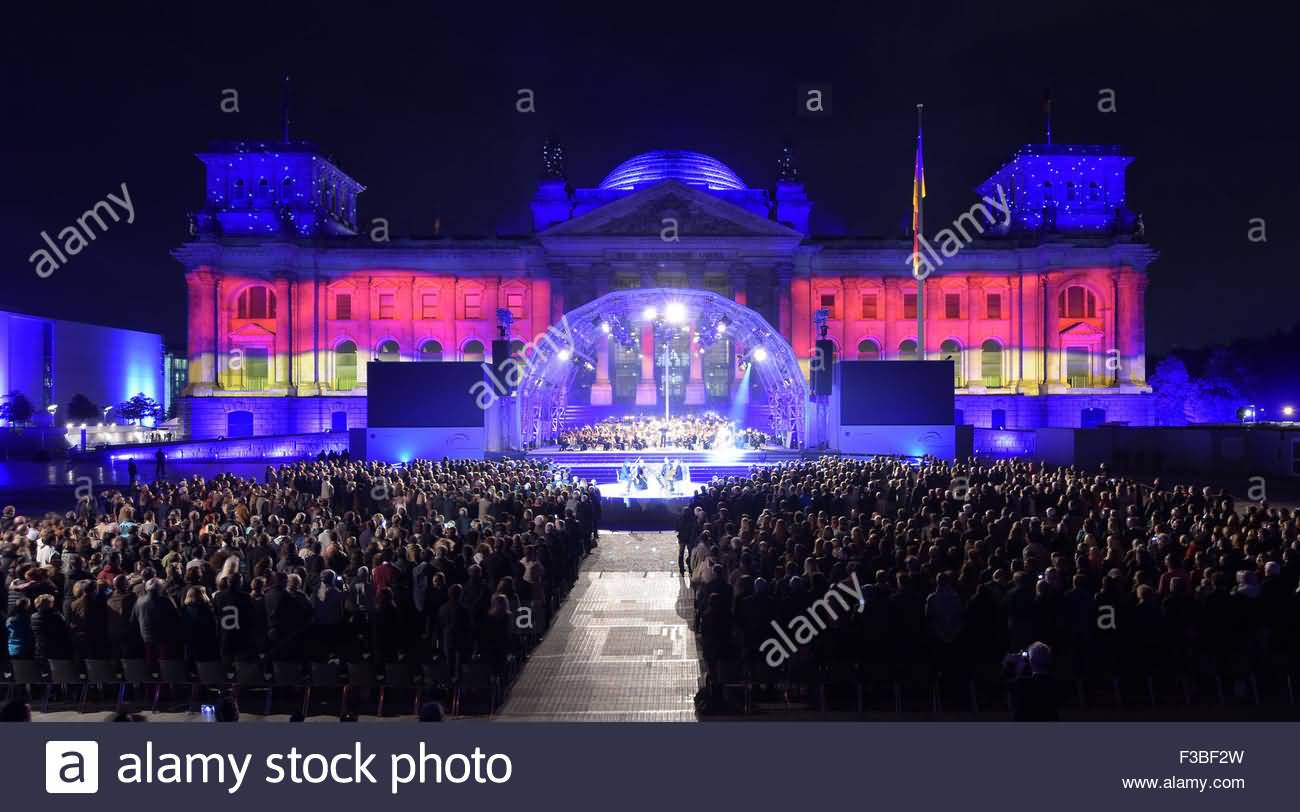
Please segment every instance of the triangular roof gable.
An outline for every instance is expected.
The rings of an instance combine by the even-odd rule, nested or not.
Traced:
[[[1065,329],[1060,331],[1060,335],[1083,336],[1094,336],[1103,335],[1105,332],[1090,323],[1081,321],[1076,323]]]
[[[675,220],[675,230],[678,237],[770,237],[803,239],[801,233],[778,223],[763,218],[701,190],[673,180],[668,180],[637,191],[594,210],[554,226],[540,234],[541,238],[589,236],[610,237],[659,237],[674,224],[667,218]]]

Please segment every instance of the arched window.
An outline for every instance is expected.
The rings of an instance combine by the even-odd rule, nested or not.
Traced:
[[[335,388],[342,390],[352,390],[357,384],[357,345],[353,342],[348,340],[339,344],[335,350]]]
[[[1073,181],[1071,181],[1066,183],[1067,193],[1067,200],[1072,201],[1076,200],[1076,187]]]
[[[386,340],[379,345],[377,349],[377,360],[383,362],[395,362],[400,360],[400,351],[399,346],[395,340]]]
[[[1096,181],[1089,182],[1088,193],[1088,201],[1097,202],[1101,200],[1101,190]]]
[[[1096,318],[1097,312],[1097,305],[1095,295],[1082,286],[1074,285],[1060,292],[1058,299],[1058,310],[1060,318]]]
[[[1050,181],[1044,181],[1043,186],[1043,199],[1045,203],[1049,204],[1055,201],[1054,192]]]
[[[483,343],[477,340],[472,340],[463,345],[462,356],[462,360],[472,362],[481,363],[484,359],[484,347]]]
[[[276,317],[276,295],[270,288],[263,286],[254,286],[242,292],[237,301],[237,318],[244,319],[272,319]]]
[[[1002,387],[1002,347],[996,340],[988,339],[981,346],[981,376],[984,386],[993,388]]]
[[[863,339],[858,346],[858,359],[861,360],[875,361],[880,359],[881,354],[879,345],[873,339]]]
[[[906,339],[899,344],[899,360],[908,361],[912,361],[919,360],[916,341],[911,339]]]
[[[437,362],[442,360],[443,347],[437,340],[429,340],[420,345],[419,352],[419,360],[423,362]]]
[[[940,347],[940,356],[941,360],[950,360],[953,364],[954,386],[959,388],[962,384],[962,355],[960,346],[955,340],[950,339],[943,341]]]

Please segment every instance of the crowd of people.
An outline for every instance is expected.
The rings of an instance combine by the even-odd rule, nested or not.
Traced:
[[[513,630],[544,620],[576,579],[580,559],[595,545],[601,514],[599,492],[542,461],[417,461],[400,465],[335,458],[267,467],[263,483],[230,475],[144,483],[82,495],[72,512],[28,519],[7,506],[0,515],[0,600],[6,608],[5,641],[0,656],[13,660],[145,659],[154,668],[164,658],[233,665],[250,661],[420,663],[443,659],[452,675],[469,662],[480,662],[502,675],[515,652]]]
[[[608,418],[592,425],[566,430],[559,435],[558,444],[561,450],[584,451],[637,451],[668,448],[690,450],[705,450],[742,448],[757,449],[772,444],[772,437],[756,429],[736,427],[733,422],[713,412],[669,418],[632,416]]]
[[[679,523],[679,567],[692,576],[706,661],[713,667],[724,660],[769,661],[776,629],[810,613],[826,623],[791,657],[817,664],[839,661],[899,678],[921,674],[970,677],[1010,671],[1080,678],[1134,675],[1213,677],[1240,689],[1257,668],[1292,663],[1300,650],[1300,511],[1237,503],[1224,491],[1204,487],[1141,483],[1107,474],[1015,460],[987,464],[827,457],[754,469],[748,477],[714,481],[684,510]]]

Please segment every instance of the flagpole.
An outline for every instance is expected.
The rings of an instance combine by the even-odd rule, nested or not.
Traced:
[[[917,306],[916,304],[918,358],[923,361],[927,359],[925,336],[925,275],[914,273],[917,279]],[[916,232],[915,239],[919,240],[923,234],[924,180],[924,174],[923,163],[919,163],[920,177],[915,179],[913,183],[918,184],[916,191]],[[917,140],[918,162],[923,162],[923,157],[921,153],[922,121],[923,104],[917,103]]]

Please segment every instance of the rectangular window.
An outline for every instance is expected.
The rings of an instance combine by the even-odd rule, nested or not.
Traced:
[[[1002,310],[1001,306],[1002,300],[1000,294],[988,294],[986,300],[986,310],[987,318],[991,320],[998,320],[1002,319]]]
[[[1069,385],[1073,387],[1087,387],[1091,385],[1090,376],[1089,352],[1086,348],[1076,347],[1066,347],[1066,375]]]
[[[438,297],[436,293],[423,293],[421,297],[421,318],[427,320],[438,319]]]
[[[835,294],[821,294],[819,298],[820,304],[820,308],[828,309],[828,317],[832,319],[837,318],[835,310],[835,303],[836,299]]]
[[[464,294],[464,319],[477,319],[481,318],[481,292],[471,291]]]
[[[244,389],[250,391],[261,391],[267,389],[268,381],[269,357],[267,348],[245,348],[244,353]]]
[[[267,317],[267,289],[263,287],[254,287],[249,290],[249,317],[255,319],[262,319]]]
[[[522,292],[514,292],[506,294],[506,307],[516,319],[521,319],[525,317],[524,308],[524,296]]]
[[[944,296],[945,319],[960,319],[960,294],[949,293]]]
[[[396,318],[396,296],[392,293],[380,293],[378,298],[379,300],[379,319],[384,320],[391,320]]]
[[[337,320],[352,320],[351,301],[351,294],[337,294],[335,298],[335,316]]]
[[[915,319],[917,316],[917,295],[913,293],[908,294],[903,294],[903,317],[906,319]]]
[[[862,314],[861,318],[865,320],[875,320],[879,319],[877,299],[876,294],[864,294],[862,298]]]

